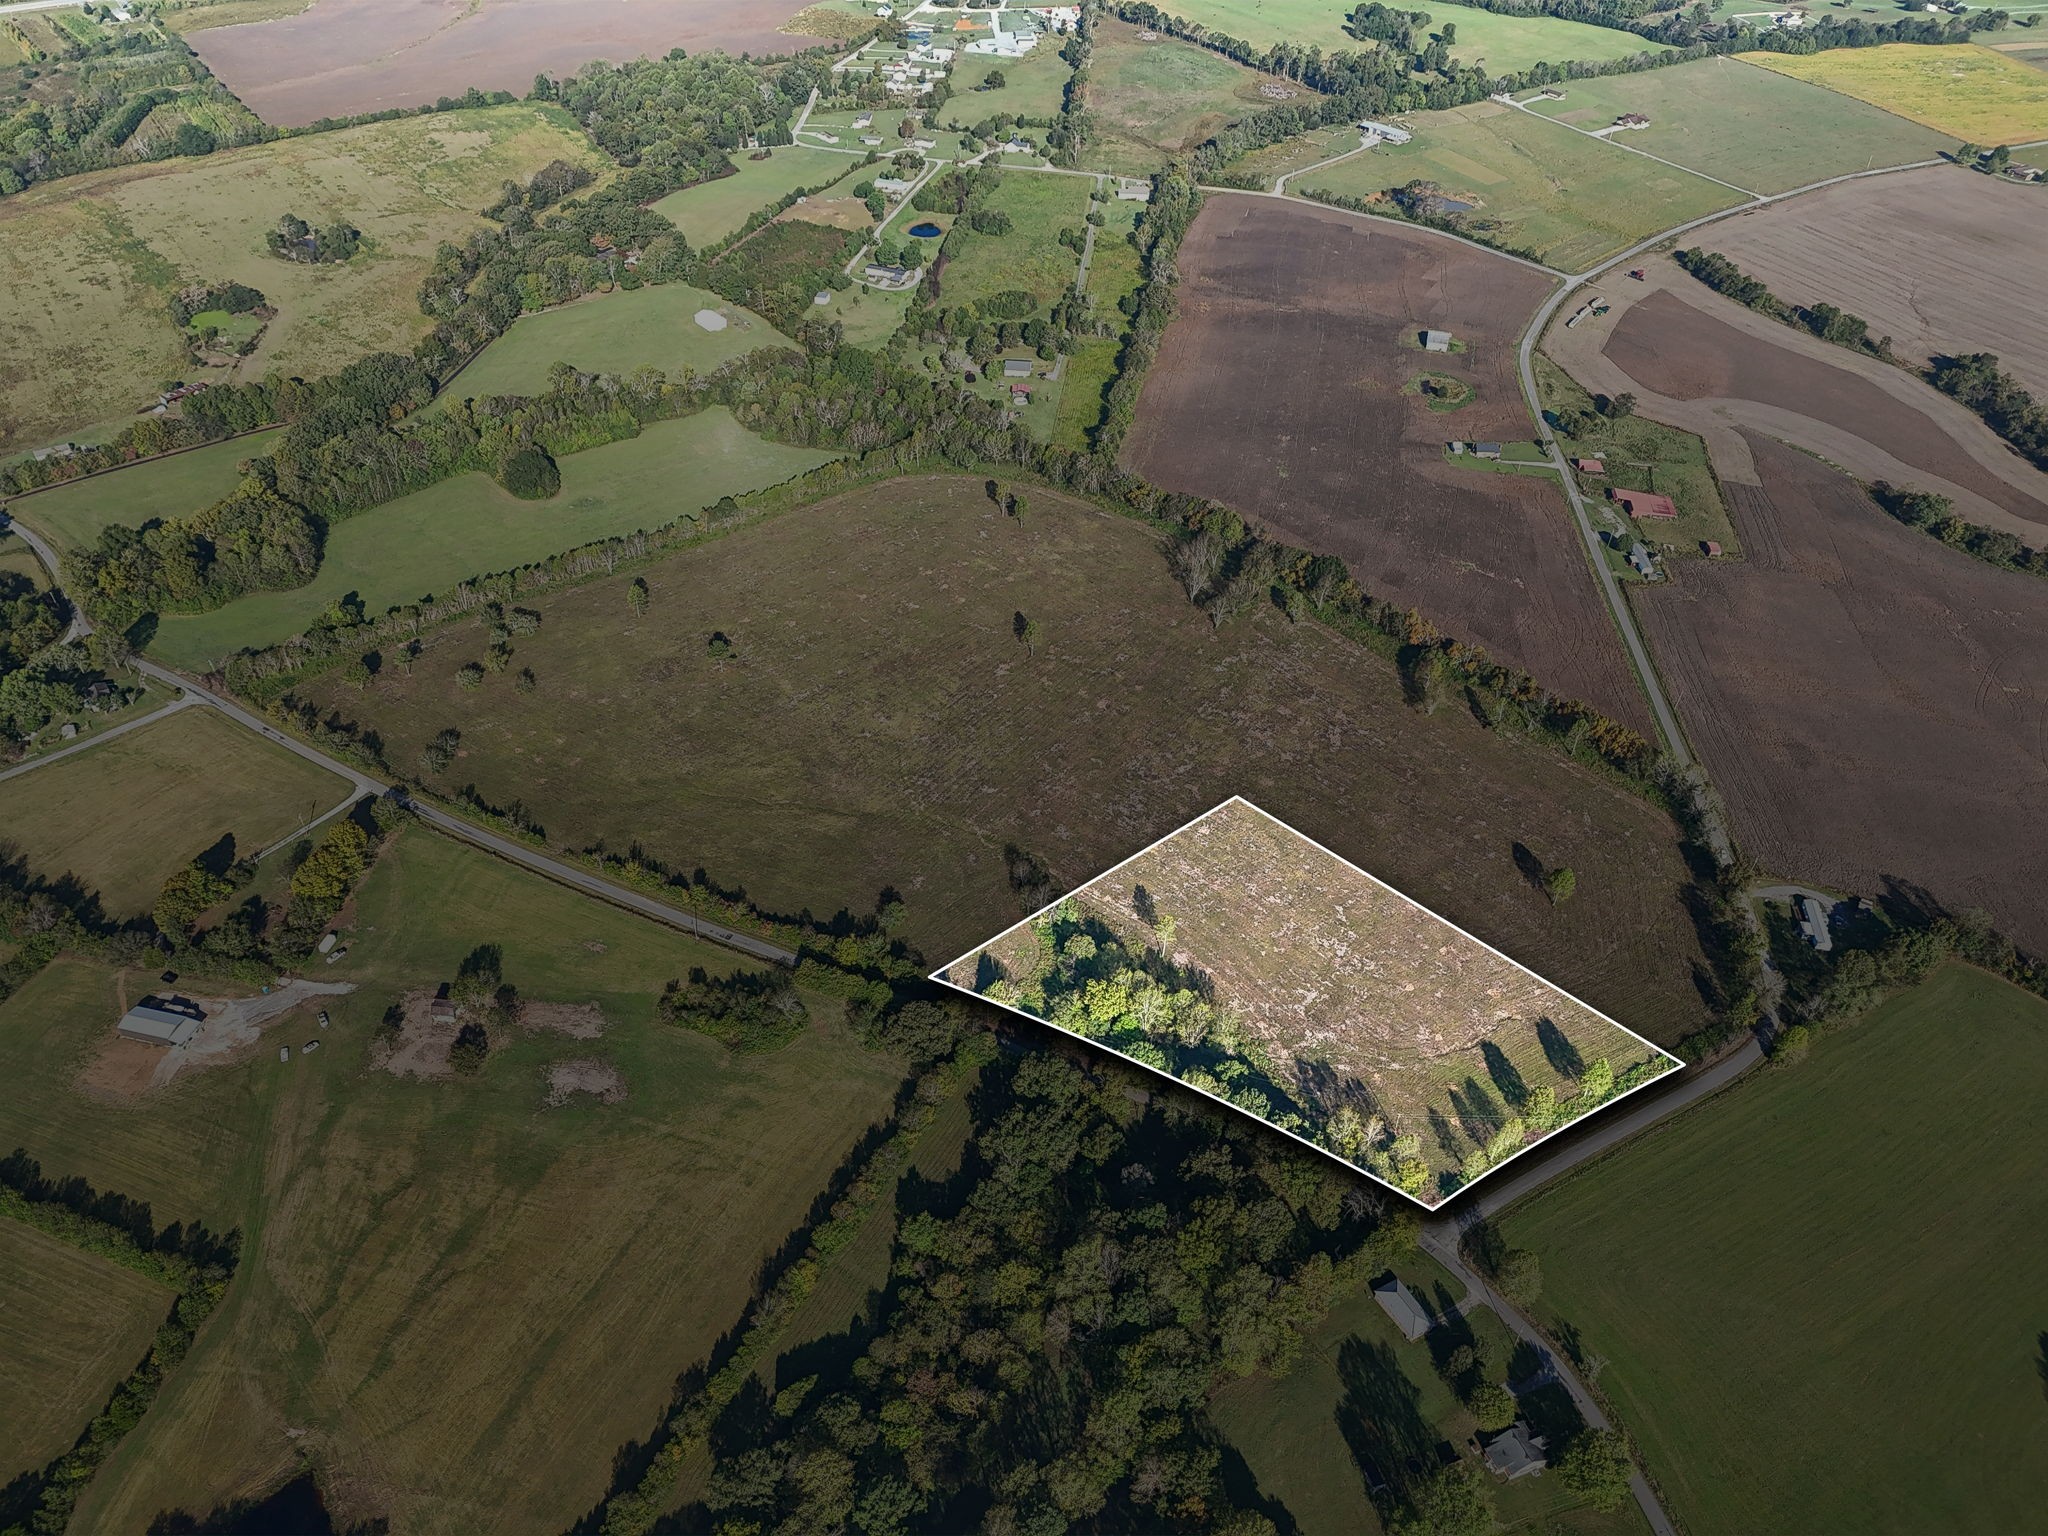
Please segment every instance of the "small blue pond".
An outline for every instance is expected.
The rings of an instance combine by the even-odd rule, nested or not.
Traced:
[[[940,227],[930,222],[922,222],[910,227],[908,232],[911,236],[919,238],[937,238],[943,233]]]

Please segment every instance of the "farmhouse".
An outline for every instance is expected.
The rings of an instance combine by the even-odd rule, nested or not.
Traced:
[[[873,183],[875,190],[892,199],[901,197],[910,191],[913,183],[904,179],[888,177],[876,177]]]
[[[1435,1325],[1434,1320],[1399,1279],[1391,1275],[1375,1284],[1373,1288],[1375,1300],[1410,1342],[1423,1338]]]
[[[1640,575],[1646,579],[1653,579],[1656,574],[1655,562],[1648,550],[1640,541],[1632,542],[1626,558],[1631,567]]]
[[[1056,33],[1065,33],[1077,27],[1080,17],[1080,8],[1076,6],[1058,6],[1054,7],[1033,7],[1027,12],[1047,29]]]
[[[1816,952],[1824,954],[1832,951],[1832,940],[1827,909],[1816,898],[1803,894],[1795,899],[1800,929]]]
[[[1495,441],[1480,441],[1469,444],[1469,451],[1478,457],[1491,460],[1499,460],[1502,456],[1502,443]]]
[[[921,274],[921,269],[908,269],[902,266],[870,263],[863,270],[864,279],[875,286],[893,290],[899,290],[910,287]]]
[[[1446,353],[1451,350],[1453,339],[1452,333],[1442,330],[1429,329],[1421,332],[1421,342],[1425,351]]]
[[[1143,203],[1150,201],[1151,187],[1150,182],[1140,179],[1118,178],[1116,193],[1117,199]]]
[[[1635,112],[1628,112],[1620,115],[1615,119],[1614,127],[1623,130],[1634,130],[1646,128],[1652,123],[1648,116]]]
[[[1412,141],[1412,134],[1407,130],[1391,125],[1367,120],[1358,123],[1359,129],[1368,136],[1395,145],[1402,145]]]
[[[2044,171],[2041,167],[2018,163],[2008,163],[2003,172],[2004,176],[2014,181],[2030,183],[2039,182],[2044,179]]]
[[[1610,487],[1607,494],[1609,499],[1620,505],[1629,516],[1637,520],[1652,519],[1675,519],[1679,513],[1672,499],[1661,494]]]
[[[1510,1481],[1541,1473],[1547,1465],[1547,1441],[1545,1437],[1532,1434],[1526,1422],[1519,1421],[1497,1435],[1484,1446],[1482,1454],[1488,1469],[1503,1480]]]
[[[119,1021],[117,1031],[124,1038],[171,1047],[182,1046],[197,1032],[206,1015],[197,1005],[185,998],[147,999],[129,1010]]]

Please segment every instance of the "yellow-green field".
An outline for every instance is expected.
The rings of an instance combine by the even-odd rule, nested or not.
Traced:
[[[1538,62],[1603,61],[1665,50],[1627,32],[1549,17],[1503,15],[1445,2],[1422,4],[1401,0],[1395,10],[1424,12],[1430,19],[1425,32],[1438,32],[1447,24],[1456,27],[1450,53],[1458,63],[1482,64],[1495,73],[1518,72]],[[1356,7],[1345,0],[1174,0],[1161,8],[1210,30],[1263,47],[1280,42],[1321,46],[1325,52],[1365,50],[1377,45],[1356,39],[1344,30],[1344,20]]]
[[[1295,180],[1289,190],[1301,192],[1324,190],[1362,198],[1418,179],[1436,182],[1445,196],[1473,203],[1467,223],[1504,246],[1532,248],[1545,263],[1569,271],[1580,271],[1665,228],[1745,201],[1735,190],[1522,112],[1490,102],[1407,119],[1414,138],[1406,145],[1384,145]]]
[[[384,349],[408,351],[430,324],[417,308],[417,290],[438,245],[482,226],[480,210],[507,179],[522,180],[554,158],[599,165],[582,134],[557,109],[524,104],[411,118],[218,153],[207,158],[152,162],[38,185],[0,203],[0,415],[0,452],[62,437],[72,428],[151,405],[162,381],[199,377],[165,305],[172,293],[191,283],[232,279],[260,289],[280,312],[241,374],[331,372],[361,354]],[[315,223],[344,219],[363,230],[366,250],[346,264],[318,266],[289,263],[268,255],[263,236],[288,211]]]
[[[1828,88],[1961,139],[1987,145],[2048,139],[2048,75],[2011,56],[1976,45],[1891,44],[1873,48],[1833,50],[1811,55],[1760,53],[1740,55],[1741,60]]]
[[[168,875],[232,833],[238,856],[255,853],[329,809],[347,792],[346,782],[227,720],[211,708],[195,705],[90,749],[11,780],[0,797],[0,846],[11,847],[36,872],[51,879],[70,873],[100,897],[108,914],[118,918],[149,910]]]
[[[94,543],[102,529],[110,525],[138,526],[152,519],[181,517],[233,494],[240,482],[240,463],[269,451],[280,431],[269,431],[186,451],[17,498],[9,506],[13,515],[66,551]]]
[[[8,1218],[0,1217],[0,1421],[8,1431],[0,1437],[0,1485],[68,1450],[116,1384],[145,1354],[173,1299],[169,1291],[141,1275]]]
[[[802,187],[828,186],[818,197],[841,195],[852,182],[876,173],[861,169],[859,158],[825,149],[785,146],[775,148],[768,159],[757,161],[737,155],[734,174],[698,184],[667,195],[653,205],[654,210],[675,223],[693,249],[718,242],[742,229],[751,214],[770,207],[786,194]]]
[[[1261,84],[1289,93],[1282,100],[1298,105],[1317,100],[1316,93],[1294,82],[1269,79],[1217,53],[1160,34],[1147,42],[1137,27],[1107,19],[1097,26],[1085,95],[1092,126],[1084,161],[1087,167],[1137,175],[1153,173],[1179,151],[1189,149],[1241,117],[1277,103],[1260,94]]]

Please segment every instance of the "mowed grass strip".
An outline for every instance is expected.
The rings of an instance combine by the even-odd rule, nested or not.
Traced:
[[[1744,201],[1740,192],[1533,116],[1492,102],[1407,119],[1414,140],[1403,146],[1382,146],[1296,180],[1291,191],[1326,191],[1363,199],[1417,179],[1437,182],[1444,195],[1475,204],[1464,217],[1471,228],[1504,245],[1534,250],[1546,264],[1578,272],[1660,230]]]
[[[482,646],[473,625],[436,631],[409,677],[389,668],[365,693],[323,677],[300,691],[381,733],[393,763],[410,767],[440,729],[460,729],[463,753],[442,788],[473,782],[493,802],[520,798],[561,845],[642,843],[653,856],[739,883],[772,910],[868,910],[885,882],[905,893],[909,937],[938,965],[1021,915],[1006,874],[1006,844],[1036,852],[1066,890],[1239,792],[1631,1027],[1668,1041],[1700,1022],[1674,833],[1663,812],[1551,754],[1483,730],[1461,709],[1424,717],[1405,707],[1391,665],[1318,627],[1257,614],[1217,632],[1177,589],[1151,530],[1034,487],[1022,520],[1001,514],[977,477],[894,480],[793,511],[673,556],[538,600],[543,624],[515,642],[514,666],[532,666],[540,686],[521,696],[504,675],[464,691],[454,675]],[[1554,908],[1515,868],[1516,841],[1578,872],[1574,901]],[[651,604],[636,616],[627,596],[633,574],[649,583]],[[1017,638],[1018,615],[1041,626],[1035,652]],[[712,654],[713,633],[727,635],[732,655]]]
[[[552,365],[563,361],[583,371],[623,375],[645,365],[659,368],[675,379],[687,370],[706,373],[734,358],[765,347],[794,347],[794,343],[759,316],[708,291],[683,284],[664,284],[594,296],[524,317],[491,344],[449,384],[444,400],[544,392]],[[705,330],[694,318],[703,309],[717,313],[728,322],[723,330]]]
[[[1460,63],[1483,64],[1494,73],[1514,73],[1540,61],[1610,60],[1667,50],[1623,31],[1548,17],[1503,15],[1449,3],[1413,4],[1405,0],[1396,9],[1425,12],[1430,19],[1426,32],[1440,31],[1447,23],[1456,26],[1450,55]],[[1351,7],[1333,0],[1176,0],[1165,9],[1185,20],[1202,24],[1210,31],[1264,47],[1280,42],[1321,46],[1324,52],[1369,50],[1377,44],[1355,38],[1343,29]]]
[[[949,256],[942,274],[942,302],[949,306],[975,303],[1007,290],[1029,291],[1042,313],[1075,283],[1079,253],[1057,241],[1062,228],[1084,230],[1092,183],[1083,177],[1015,170],[1002,173],[983,206],[1009,215],[1013,228],[1001,236],[967,233],[955,237],[960,243],[957,253]]]
[[[121,918],[149,910],[168,875],[231,833],[239,856],[254,853],[332,807],[347,791],[347,782],[234,724],[209,707],[195,706],[9,781],[0,800],[0,843],[12,847],[31,869],[50,879],[69,874],[100,895],[108,915]]]
[[[1714,57],[1651,72],[1572,81],[1559,86],[1563,100],[1529,100],[1530,109],[1583,131],[1609,127],[1623,112],[1648,115],[1651,125],[1615,135],[1618,145],[1647,152],[1757,193],[1776,193],[1838,175],[1933,158],[1954,143],[1930,127],[1781,72],[1726,57]]]
[[[156,459],[14,499],[9,508],[13,515],[66,551],[91,545],[106,526],[139,526],[151,520],[185,516],[233,494],[239,484],[241,463],[269,451],[283,430],[278,428]]]
[[[172,665],[204,670],[241,648],[275,643],[312,625],[329,605],[353,592],[374,613],[448,588],[466,578],[528,563],[592,540],[661,525],[720,499],[792,478],[833,458],[834,454],[773,443],[744,430],[722,406],[689,417],[653,424],[638,436],[561,459],[562,491],[545,502],[521,501],[482,473],[469,473],[337,523],[327,539],[320,573],[304,588],[252,594],[206,614],[165,616],[151,649]]]
[[[522,181],[555,158],[598,167],[600,158],[567,116],[555,108],[524,104],[415,117],[226,151],[202,159],[166,159],[41,184],[0,203],[0,358],[0,451],[39,444],[79,426],[151,405],[160,382],[196,377],[166,303],[179,288],[197,282],[239,281],[261,290],[279,311],[241,376],[328,374],[359,355],[380,350],[407,352],[432,324],[418,309],[418,291],[437,247],[485,226],[479,213],[507,179]],[[316,223],[340,217],[362,229],[366,249],[346,264],[300,265],[269,256],[263,234],[289,211]]]
[[[1982,144],[2019,143],[2048,138],[2048,75],[2018,59],[1979,45],[1890,44],[1872,48],[1832,50],[1810,55],[1759,53],[1740,55],[1741,60],[1834,90],[1963,140]]]
[[[0,1483],[38,1468],[70,1448],[117,1383],[141,1360],[174,1299],[168,1290],[141,1275],[14,1220],[0,1216],[0,1421],[9,1431],[0,1438]]]
[[[2010,1532],[2036,1525],[2048,1454],[2042,1434],[2042,1270],[2048,1266],[2048,1130],[2026,1085],[2048,1075],[2048,1005],[1984,973],[1954,965],[1818,1045],[1796,1068],[1756,1076],[1542,1194],[1504,1220],[1507,1238],[1542,1257],[1546,1306],[1610,1363],[1599,1378],[1679,1519],[1700,1531]]]
[[[856,156],[800,146],[779,146],[764,160],[751,160],[738,153],[735,173],[673,192],[654,203],[652,208],[675,223],[693,249],[713,244],[739,231],[753,213],[769,208],[788,193],[804,187],[831,186],[818,197],[837,195],[853,182],[876,174],[872,168],[863,170]]]

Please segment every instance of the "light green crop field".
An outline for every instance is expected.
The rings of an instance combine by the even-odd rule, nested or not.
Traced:
[[[1741,59],[1830,89],[1926,125],[1954,138],[1985,144],[2020,143],[2048,138],[2048,75],[2008,55],[1975,45],[1890,44],[1873,48],[1832,50],[1814,55],[1744,54]]]
[[[1292,191],[1326,190],[1360,198],[1419,179],[1437,182],[1445,195],[1475,204],[1467,219],[1504,245],[1533,248],[1546,263],[1568,271],[1579,271],[1662,229],[1743,202],[1741,193],[1493,102],[1408,119],[1414,138],[1408,145],[1378,147],[1295,181]]]
[[[1058,37],[1046,36],[1028,55],[1016,60],[962,56],[955,60],[953,75],[954,93],[940,113],[941,124],[961,129],[997,114],[1043,121],[1055,117],[1063,108],[1065,87],[1073,72],[1060,54]],[[992,69],[1000,72],[1006,81],[1002,87],[988,90],[977,89]]]
[[[1456,30],[1450,53],[1459,63],[1482,64],[1495,73],[1517,72],[1538,62],[1603,61],[1664,50],[1624,31],[1546,17],[1508,16],[1443,2],[1418,4],[1403,0],[1394,9],[1428,13],[1432,32],[1453,24]],[[1376,45],[1353,38],[1342,26],[1355,6],[1340,0],[1174,0],[1162,9],[1219,33],[1263,47],[1279,42],[1321,46],[1325,52],[1360,51]]]
[[[1565,93],[1561,101],[1529,100],[1532,111],[1587,130],[1610,126],[1621,113],[1638,112],[1651,118],[1650,126],[1613,135],[1616,145],[1637,149],[1758,193],[1779,192],[1841,174],[1928,159],[1954,146],[1953,140],[1927,127],[1822,87],[1727,57],[1714,57],[1651,72],[1574,81],[1555,87]]]
[[[2038,1525],[2040,1488],[2048,1483],[2048,1441],[2041,1436],[2043,1327],[2040,1276],[2048,1265],[2048,1128],[2027,1085],[2048,1075],[2048,1005],[1984,973],[1954,965],[1816,1045],[1806,1062],[1747,1081],[1537,1196],[1503,1221],[1507,1238],[1541,1256],[1546,1305],[1607,1361],[1599,1386],[1635,1438],[1677,1518],[1696,1531],[2010,1532]]]
[[[858,158],[826,149],[784,146],[775,148],[767,160],[753,161],[739,153],[734,174],[673,192],[655,203],[652,208],[675,223],[692,249],[713,244],[739,231],[753,213],[769,208],[787,194],[800,188],[825,186],[828,190],[814,194],[820,197],[840,195],[852,182],[875,174],[872,169],[862,170]]]
[[[0,1440],[0,1485],[68,1450],[120,1380],[141,1360],[174,1299],[168,1290],[141,1275],[13,1220],[0,1217],[0,1420],[9,1430]]]
[[[1147,175],[1163,166],[1174,152],[1193,147],[1232,121],[1280,102],[1260,96],[1262,83],[1288,93],[1285,100],[1298,105],[1318,98],[1297,82],[1272,80],[1195,44],[1164,37],[1142,42],[1139,29],[1121,21],[1105,20],[1097,25],[1086,93],[1093,128],[1082,158],[1086,168]]]
[[[92,544],[105,526],[138,526],[151,520],[181,517],[233,494],[240,481],[239,464],[269,451],[282,429],[259,433],[148,461],[16,499],[9,506],[13,515],[66,551]]]
[[[244,1229],[244,1262],[225,1303],[145,1419],[96,1478],[77,1516],[78,1529],[140,1529],[164,1508],[204,1509],[274,1478],[284,1426],[301,1427],[362,1477],[328,1489],[348,1523],[377,1514],[412,1532],[566,1528],[603,1494],[613,1451],[657,1421],[676,1380],[740,1316],[760,1261],[781,1243],[864,1129],[887,1112],[904,1065],[861,1048],[840,1025],[837,1003],[813,999],[814,1028],[776,1054],[735,1057],[709,1038],[655,1021],[660,988],[695,965],[727,972],[736,958],[419,829],[410,829],[379,859],[352,905],[348,958],[320,978],[356,983],[320,1032],[302,1009],[234,1061],[122,1101],[81,1083],[118,1015],[117,978],[80,960],[61,960],[0,1007],[0,1142],[27,1145],[46,1165],[156,1202],[159,1221],[187,1215]],[[381,1069],[371,1033],[389,1003],[448,978],[471,947],[500,944],[506,978],[532,1001],[597,1006],[605,1026],[595,1039],[522,1026],[496,1028],[486,1068],[475,1078],[401,1078]],[[623,1101],[544,1107],[550,1067],[575,1060],[608,1063],[625,1082]],[[324,1050],[280,1063],[273,1046],[312,1037]],[[154,980],[130,974],[131,997]]]
[[[273,643],[308,627],[334,601],[355,592],[373,613],[447,588],[468,577],[526,564],[594,539],[655,527],[729,496],[782,482],[832,459],[832,453],[777,444],[744,430],[723,406],[652,426],[638,436],[561,459],[562,488],[556,497],[539,503],[512,497],[486,475],[471,472],[337,523],[327,539],[320,573],[304,588],[252,594],[206,614],[165,616],[150,649],[171,664],[201,671],[239,649]]]
[[[664,284],[594,296],[524,317],[491,344],[452,381],[443,399],[538,393],[546,388],[550,367],[565,361],[582,370],[624,374],[642,366],[654,366],[676,379],[687,369],[705,374],[733,358],[766,347],[794,348],[794,343],[759,316],[708,291],[681,284]],[[710,332],[695,322],[697,312],[709,309],[726,318],[726,329]]]
[[[238,375],[325,373],[369,351],[410,349],[431,324],[417,307],[417,291],[439,243],[461,240],[485,223],[478,213],[506,179],[523,180],[555,158],[597,166],[599,157],[559,109],[526,104],[409,118],[184,159],[145,163],[41,184],[0,202],[0,357],[0,450],[46,442],[78,426],[150,405],[161,381],[196,377],[166,302],[183,285],[232,279],[260,289],[280,312]],[[345,217],[364,232],[366,250],[346,264],[302,265],[269,256],[263,234],[292,210],[312,222]]]
[[[0,801],[0,845],[11,845],[33,870],[51,879],[69,873],[100,895],[107,914],[119,919],[151,908],[167,875],[233,833],[238,856],[257,852],[332,807],[348,790],[337,776],[236,726],[210,708],[194,706],[9,782]]]
[[[942,276],[942,302],[950,306],[976,302],[1000,292],[1020,289],[1031,293],[1042,313],[1075,281],[1079,253],[1057,242],[1061,228],[1084,229],[1092,183],[1081,177],[1015,171],[1003,173],[985,205],[1009,214],[1014,228],[1000,237],[967,232],[961,249],[949,258]]]

